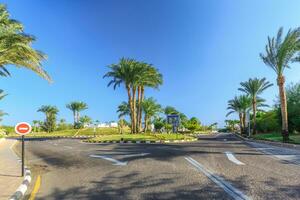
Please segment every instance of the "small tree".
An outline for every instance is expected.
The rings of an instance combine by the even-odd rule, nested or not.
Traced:
[[[88,116],[85,115],[85,116],[80,117],[79,121],[82,126],[83,127],[90,124],[92,121],[92,119]]]
[[[88,109],[88,107],[86,103],[79,101],[74,101],[76,102],[72,102],[66,105],[66,107],[72,111],[73,112],[74,122],[74,128],[78,128],[79,125],[80,127],[80,111]]]
[[[45,120],[42,126],[43,129],[48,132],[53,132],[55,130],[56,126],[56,116],[59,111],[55,106],[46,105],[42,105],[38,110],[38,112],[43,112],[46,116]]]
[[[201,128],[201,124],[199,120],[195,117],[192,117],[191,119],[187,121],[186,126],[187,129],[194,133],[196,131],[200,129]]]

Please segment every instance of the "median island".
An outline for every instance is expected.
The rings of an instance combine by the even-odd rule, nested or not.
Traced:
[[[122,142],[127,143],[125,142],[130,142],[134,143],[141,142],[141,143],[146,142],[154,143],[173,142],[183,142],[194,141],[198,139],[194,137],[181,134],[172,134],[166,133],[154,134],[150,134],[146,133],[144,134],[128,134],[108,135],[102,135],[84,140],[84,142],[93,143],[106,143],[115,142],[117,143]]]
[[[107,143],[111,142],[118,143],[127,142],[138,143],[149,142],[153,143],[174,142],[186,142],[195,141],[198,139],[191,135],[184,134],[178,133],[179,134],[171,133],[140,133],[132,134],[129,129],[125,129],[123,133],[119,132],[118,128],[98,128],[95,130],[92,128],[84,128],[80,129],[72,129],[56,131],[48,133],[49,132],[34,132],[26,136],[27,139],[36,138],[53,138],[51,139],[58,138],[76,138],[83,139],[84,142],[91,143]],[[7,137],[16,138],[20,137],[11,130],[11,131],[7,133]]]

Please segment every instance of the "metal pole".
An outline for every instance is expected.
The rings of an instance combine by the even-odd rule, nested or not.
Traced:
[[[22,170],[21,168],[22,172],[21,170],[22,178],[24,175],[24,159],[25,155],[24,146],[25,146],[24,139],[24,135],[22,135]]]

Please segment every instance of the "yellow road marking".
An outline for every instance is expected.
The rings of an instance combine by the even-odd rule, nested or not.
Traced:
[[[41,183],[41,177],[39,174],[35,183],[35,185],[31,194],[29,200],[34,200],[37,193],[40,187]]]

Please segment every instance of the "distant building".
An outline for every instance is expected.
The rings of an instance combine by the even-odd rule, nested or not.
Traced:
[[[111,127],[114,128],[118,127],[118,123],[116,122],[107,122],[103,123],[100,123],[96,125],[98,128],[107,128]]]

